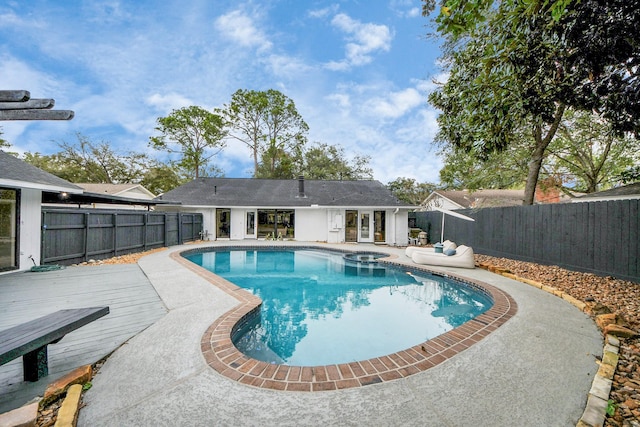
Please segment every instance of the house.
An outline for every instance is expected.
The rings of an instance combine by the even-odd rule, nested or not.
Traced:
[[[148,209],[163,202],[151,199],[141,192],[139,198],[134,198],[108,194],[86,192],[79,186],[42,170],[0,150],[0,274],[17,270],[28,270],[35,265],[40,265],[42,257],[42,231],[47,227],[42,225],[43,209],[74,209],[83,206],[100,206],[114,209],[129,206],[141,207]],[[130,189],[138,186],[129,184]]]
[[[611,200],[636,199],[640,199],[640,182],[631,184],[598,192],[589,194],[572,199],[572,202],[576,203],[583,202],[604,201]]]
[[[0,150],[0,272],[15,270],[26,270],[35,264],[40,264],[41,238],[41,207],[44,194],[48,194],[51,199],[64,199],[73,194],[81,194],[83,190],[76,185],[42,170]]]
[[[433,191],[420,205],[420,210],[425,211],[434,210],[437,208],[448,210],[467,209],[491,207],[518,206],[523,205],[524,195],[524,190],[479,190],[472,192],[468,190],[443,191],[439,190]]]
[[[199,178],[163,194],[162,199],[165,203],[172,201],[179,202],[180,206],[159,205],[156,209],[198,212],[203,214],[204,224],[210,238],[236,240],[266,238],[294,239],[300,241],[382,243],[393,245],[406,245],[408,232],[408,212],[416,207],[401,202],[381,183],[373,180],[351,181],[306,180],[301,177],[297,179],[207,178]]]
[[[447,191],[437,190],[432,192],[420,205],[419,210],[424,211],[434,210],[437,208],[448,210],[467,209],[475,209],[495,207],[522,206],[524,198],[524,190],[483,189],[474,191],[464,190]],[[556,203],[569,201],[568,197],[562,194],[556,188],[540,189],[536,189],[535,200],[536,203]]]
[[[119,198],[142,200],[153,200],[156,196],[140,184],[134,184],[130,183],[120,184],[94,183],[76,183],[76,185],[82,188],[85,194],[107,195]],[[119,207],[125,209],[146,209],[145,205],[135,205],[127,204]],[[113,208],[113,204],[96,203],[92,203],[90,207],[97,208]]]

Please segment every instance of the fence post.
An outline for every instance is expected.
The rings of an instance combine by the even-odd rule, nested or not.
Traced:
[[[112,219],[113,225],[113,239],[112,237],[114,252],[114,256],[118,256],[118,252],[117,229],[117,213],[113,213],[112,217],[114,218]]]
[[[144,250],[146,251],[148,247],[148,212],[145,212],[143,216],[143,221],[144,245]]]
[[[85,262],[88,261],[88,245],[89,229],[89,225],[90,217],[88,212],[84,212],[84,237],[83,258]]]

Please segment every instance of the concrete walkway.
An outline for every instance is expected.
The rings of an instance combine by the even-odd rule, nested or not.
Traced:
[[[78,425],[83,426],[246,426],[313,426],[317,425],[388,426],[575,426],[584,409],[588,392],[597,369],[596,356],[602,355],[602,338],[594,323],[584,314],[562,299],[532,287],[480,269],[470,270],[443,269],[480,280],[508,291],[518,304],[517,314],[485,339],[449,360],[426,371],[409,377],[376,385],[329,392],[296,393],[260,389],[240,384],[219,374],[207,365],[200,349],[200,340],[204,332],[218,317],[238,303],[235,299],[170,258],[169,253],[195,247],[190,245],[149,255],[139,261],[140,266],[169,310],[168,314],[116,351],[94,379],[93,386],[86,394]],[[369,245],[341,245],[342,248],[375,250],[397,254],[402,262],[410,263],[403,250]]]

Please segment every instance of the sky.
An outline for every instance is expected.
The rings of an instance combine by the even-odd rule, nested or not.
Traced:
[[[143,152],[164,161],[168,155],[148,148],[149,137],[158,135],[156,120],[179,108],[195,105],[211,110],[229,103],[236,90],[278,90],[291,99],[309,127],[308,141],[343,146],[347,160],[356,155],[369,156],[374,178],[385,184],[401,176],[421,182],[437,183],[442,163],[433,139],[437,131],[437,111],[428,104],[427,96],[444,77],[437,63],[440,53],[437,39],[426,37],[431,28],[429,19],[421,16],[421,0],[265,0],[259,1],[185,0],[86,0],[0,0],[0,90],[28,90],[33,98],[54,98],[56,109],[75,111],[75,117],[69,121],[0,121],[4,139],[12,144],[11,151],[50,154],[60,151],[58,144],[77,142],[76,132],[96,143],[108,142],[116,153]],[[247,147],[231,140],[213,162],[228,177],[251,177],[253,164]]]

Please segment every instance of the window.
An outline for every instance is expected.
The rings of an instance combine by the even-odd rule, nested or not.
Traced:
[[[12,189],[0,188],[0,271],[10,270],[18,268],[18,260],[16,255],[18,252],[18,238],[17,240],[18,231],[17,227],[19,191]]]
[[[277,238],[280,237],[284,239],[287,238],[294,238],[295,218],[295,210],[258,210],[258,238],[264,238],[268,236]]]

